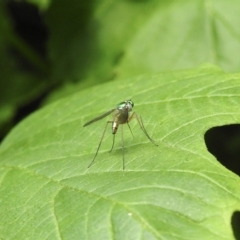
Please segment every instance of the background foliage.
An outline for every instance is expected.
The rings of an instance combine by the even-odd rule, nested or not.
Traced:
[[[239,123],[239,61],[240,39],[238,1],[210,1],[196,0],[169,1],[109,0],[73,1],[55,0],[51,1],[0,1],[0,54],[4,61],[0,61],[1,76],[0,85],[0,119],[1,137],[6,136],[0,148],[0,215],[5,217],[0,219],[0,239],[60,239],[112,239],[195,239],[201,235],[203,239],[240,239],[236,230],[239,207],[239,177],[225,168],[208,152],[207,148],[216,155],[220,151],[215,139],[223,139],[223,145],[231,154],[222,153],[217,159],[225,159],[225,167],[231,159],[239,160],[239,127],[234,125],[230,139],[220,133],[208,134],[212,127]],[[85,168],[94,154],[105,121],[82,129],[83,123],[115,106],[118,102],[132,97],[137,112],[141,114],[151,136],[159,142],[159,148],[150,144],[133,121],[134,138],[125,130],[126,171],[121,171],[121,155],[120,142],[116,142],[116,150],[110,154],[106,153],[111,143],[111,136],[108,134],[95,164],[89,169]],[[231,169],[238,174],[239,165],[236,160]],[[31,116],[21,121],[26,115],[34,111]],[[17,122],[18,126],[7,134]],[[205,63],[215,64],[211,65],[199,65]]]

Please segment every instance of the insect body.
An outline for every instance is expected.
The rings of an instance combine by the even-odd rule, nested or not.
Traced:
[[[153,144],[157,145],[154,141],[148,134],[143,124],[143,122],[141,116],[136,114],[134,111],[130,117],[130,114],[129,114],[134,106],[134,104],[131,100],[127,100],[117,105],[117,107],[101,115],[86,123],[83,127],[84,127],[101,119],[107,116],[112,113],[113,113],[113,120],[111,121],[107,121],[95,155],[93,159],[89,165],[88,168],[93,164],[97,155],[104,137],[108,124],[112,124],[113,143],[110,152],[111,152],[114,146],[115,140],[115,135],[117,131],[120,124],[127,124],[129,128],[132,135],[133,135],[129,124],[128,123],[135,117],[141,129],[146,136]],[[123,126],[122,128],[122,143],[123,163],[123,171],[125,168],[124,147],[123,130]]]

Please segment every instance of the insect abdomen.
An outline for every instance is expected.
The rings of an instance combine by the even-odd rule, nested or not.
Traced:
[[[113,122],[112,127],[112,134],[116,134],[116,133],[118,129],[118,124],[115,122]]]

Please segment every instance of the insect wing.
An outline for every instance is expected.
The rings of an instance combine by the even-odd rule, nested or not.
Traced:
[[[107,116],[112,113],[115,109],[116,108],[112,109],[105,113],[99,116],[84,124],[83,127],[90,125],[90,124],[95,122]]]

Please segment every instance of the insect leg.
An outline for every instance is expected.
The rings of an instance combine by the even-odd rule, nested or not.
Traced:
[[[158,146],[152,138],[150,137],[145,128],[141,117],[142,116],[138,115],[134,112],[130,117],[128,120],[128,122],[132,120],[130,119],[136,118],[139,125],[141,129],[146,136],[154,145]]]
[[[111,152],[114,146],[115,142],[115,132],[113,135],[113,139],[112,146],[109,152]]]
[[[122,126],[122,147],[123,161],[123,171],[125,168],[125,162],[124,149],[124,139],[123,128],[123,124]]]
[[[105,134],[107,127],[109,123],[112,123],[112,121],[107,121],[107,122],[104,129],[103,133],[98,146],[97,150],[93,159],[89,165],[88,167],[89,169],[92,164],[93,164],[96,157],[100,148],[101,144]]]
[[[134,138],[134,136],[129,124],[128,125],[128,121],[127,124],[131,133],[133,138]]]

